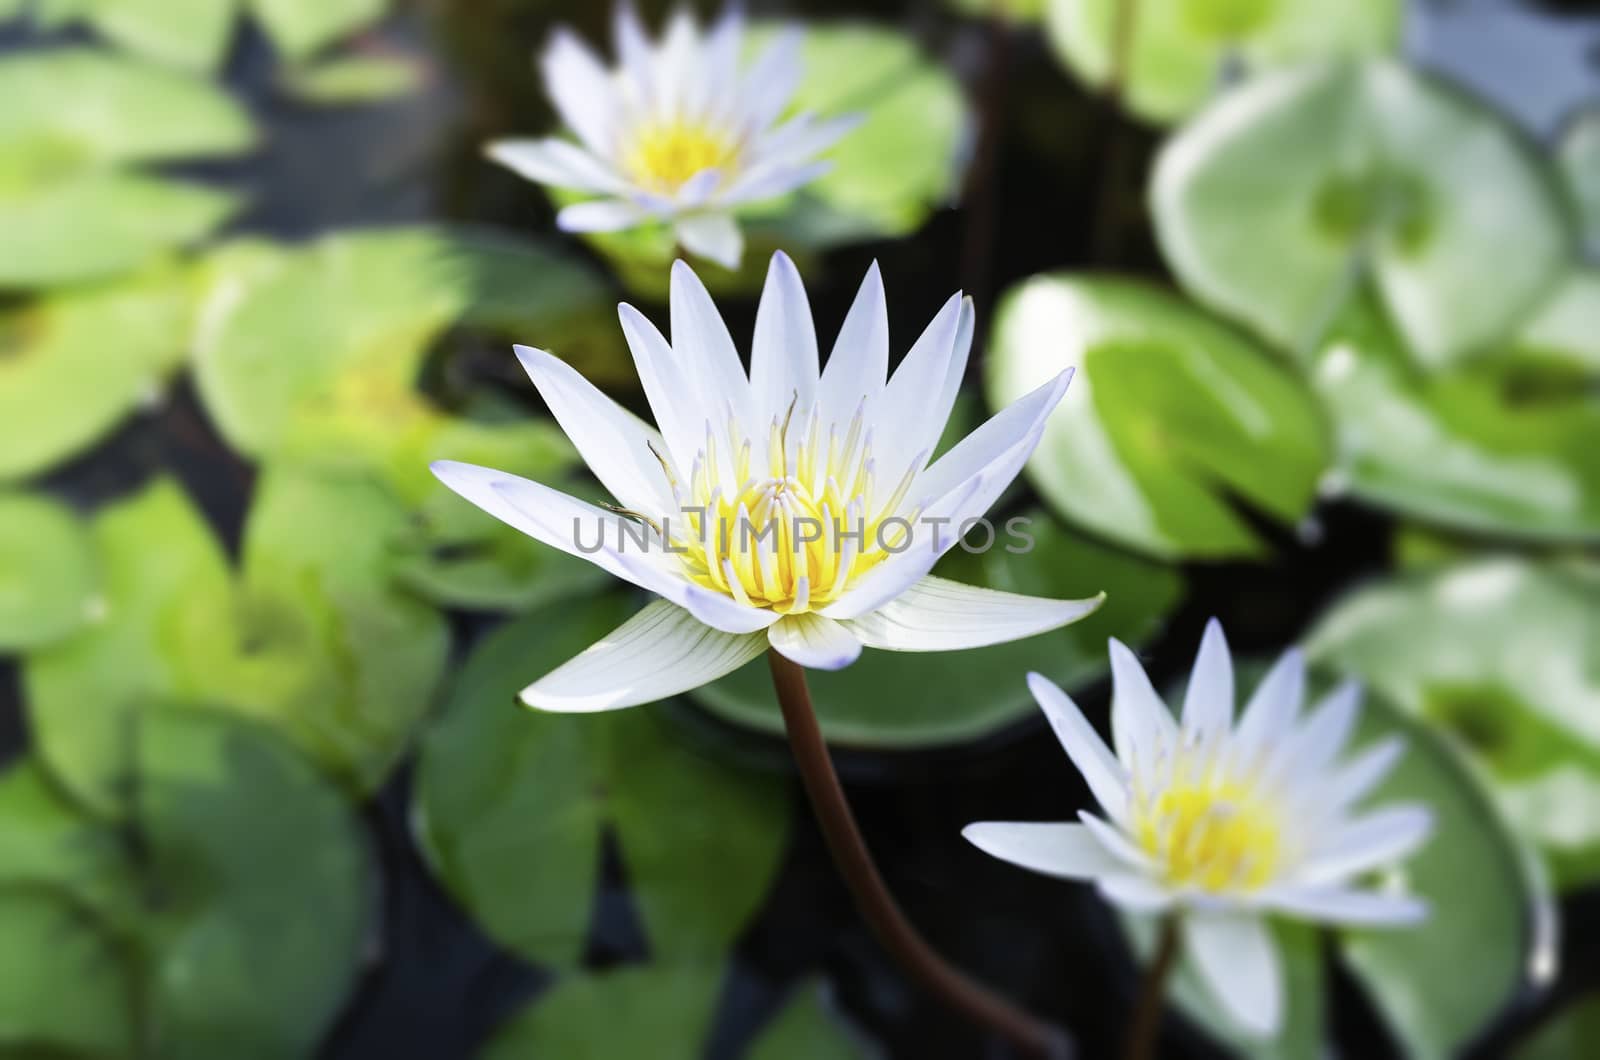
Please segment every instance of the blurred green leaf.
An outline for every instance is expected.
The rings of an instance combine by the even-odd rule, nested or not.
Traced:
[[[1038,23],[1044,18],[1048,0],[947,0],[947,4],[951,9],[968,16],[982,18],[999,18],[1018,25],[1030,25]]]
[[[365,54],[337,57],[290,69],[284,76],[284,89],[294,98],[303,102],[319,104],[361,104],[382,102],[414,92],[423,82],[423,70],[416,57],[402,55]]]
[[[0,266],[0,287],[39,287],[103,277],[133,268],[166,250],[194,243],[220,224],[236,206],[230,193],[141,174],[126,167],[136,164],[240,153],[254,145],[254,133],[246,113],[227,96],[207,83],[86,48],[54,48],[0,58],[0,99],[7,100],[0,117],[0,229],[6,232],[7,252]]]
[[[1542,161],[1493,112],[1393,62],[1294,69],[1257,78],[1229,93],[1167,143],[1158,159],[1150,192],[1157,233],[1169,264],[1193,295],[1296,353],[1309,353],[1363,275],[1369,275],[1418,359],[1431,367],[1451,362],[1506,336],[1567,265],[1571,248],[1564,208]]]
[[[1131,45],[1122,85],[1127,104],[1140,117],[1158,124],[1171,124],[1191,114],[1213,94],[1232,65],[1248,68],[1389,51],[1398,39],[1402,6],[1398,0],[1344,0],[1335,4],[1319,0],[1046,0],[1048,38],[1064,64],[1089,85],[1104,90],[1111,77],[1119,11],[1126,4],[1131,11]]]
[[[1558,147],[1558,164],[1571,195],[1579,210],[1586,244],[1592,256],[1600,254],[1600,107],[1592,107],[1576,117],[1565,130]]]
[[[177,274],[162,271],[110,286],[48,296],[0,312],[0,481],[30,477],[82,452],[115,427],[126,415],[158,396],[166,377],[182,359],[192,309],[189,293]]]
[[[530,960],[569,967],[582,959],[600,872],[602,836],[613,835],[653,955],[674,959],[703,959],[723,954],[761,901],[785,845],[788,802],[781,778],[747,774],[702,757],[671,737],[656,707],[580,716],[532,713],[514,702],[517,691],[607,634],[628,615],[620,596],[597,596],[537,611],[497,631],[474,654],[460,675],[440,720],[423,741],[418,768],[415,818],[420,842],[435,873],[492,939]],[[643,1016],[615,1023],[641,1029]]]
[[[1101,535],[1158,556],[1216,558],[1258,554],[1264,546],[1230,501],[1234,496],[1281,521],[1293,522],[1307,513],[1327,458],[1322,422],[1309,391],[1259,346],[1181,300],[1139,281],[1059,274],[1034,277],[1006,295],[997,312],[986,370],[986,391],[991,407],[1004,407],[1072,365],[1076,375],[1028,464],[1029,477],[1058,512]]]
[[[1090,542],[1067,531],[1043,513],[1023,512],[1021,530],[1033,539],[1031,549],[1022,555],[1008,552],[1007,547],[1030,548],[1027,541],[1011,535],[1004,520],[996,522],[996,545],[980,555],[957,548],[944,558],[934,573],[959,581],[1008,591],[1058,598],[1085,598],[1104,591],[1107,600],[1095,614],[1062,630],[1019,641],[957,653],[934,654],[867,651],[852,666],[837,672],[813,671],[808,674],[818,717],[830,742],[874,748],[902,748],[957,744],[975,740],[1038,713],[1023,679],[1033,669],[1068,687],[1081,687],[1106,673],[1105,637],[1116,636],[1136,645],[1153,633],[1181,596],[1181,578],[1169,568]],[[764,657],[720,680],[692,691],[691,696],[713,713],[736,724],[779,735],[785,731]],[[969,544],[976,549],[985,543],[979,530]]]
[[[387,0],[249,0],[251,9],[278,48],[292,60],[303,60],[328,45],[380,19],[387,8]]]
[[[721,971],[713,965],[667,965],[623,969],[565,979],[502,1026],[478,1055],[479,1060],[531,1060],[555,1056],[566,1060],[610,1060],[617,1057],[649,1056],[658,1060],[695,1060],[703,1055],[720,987]],[[804,985],[750,1046],[750,1060],[841,1060],[868,1055],[834,1023],[817,1002],[813,986]]]
[[[0,491],[0,652],[34,649],[71,634],[91,618],[99,592],[98,565],[86,528],[68,507],[45,496]]]
[[[1512,342],[1507,358],[1514,363],[1552,369],[1566,368],[1591,379],[1600,376],[1600,313],[1600,268],[1573,269],[1565,279],[1557,284]]]
[[[1591,992],[1585,997],[1570,1003],[1519,1045],[1512,1054],[1513,1060],[1583,1060],[1592,1055],[1595,1042],[1600,1041],[1600,992]]]
[[[1546,563],[1505,557],[1473,560],[1405,575],[1355,592],[1322,618],[1307,643],[1313,656],[1354,673],[1457,740],[1492,779],[1497,801],[1518,829],[1549,856],[1560,884],[1570,887],[1600,878],[1600,638],[1600,568],[1574,563]]]
[[[0,884],[0,969],[0,1055],[37,1060],[109,1060],[134,1054],[134,1000],[128,953],[92,913],[56,890]]]
[[[1582,323],[1583,303],[1566,323],[1549,316],[1511,355],[1444,374],[1425,375],[1410,365],[1392,329],[1364,299],[1353,304],[1330,333],[1314,368],[1314,382],[1336,426],[1335,469],[1329,485],[1426,521],[1470,531],[1538,541],[1600,541],[1600,452],[1593,443],[1600,431],[1600,408],[1571,375],[1571,367],[1593,357],[1594,329]],[[1533,371],[1519,379],[1516,364],[1565,367],[1546,380]],[[1573,352],[1561,333],[1581,330],[1589,345]]]

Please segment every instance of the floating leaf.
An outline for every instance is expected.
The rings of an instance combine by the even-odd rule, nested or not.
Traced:
[[[366,104],[383,102],[412,93],[419,88],[423,80],[423,68],[416,58],[402,55],[362,54],[323,60],[307,66],[293,68],[285,74],[284,88],[293,97],[303,102],[319,104]]]
[[[1058,512],[1101,535],[1159,556],[1216,558],[1257,554],[1264,546],[1229,500],[1235,496],[1281,521],[1294,522],[1307,512],[1327,457],[1320,418],[1311,394],[1260,347],[1170,294],[1136,281],[1048,274],[1033,278],[1006,295],[998,311],[985,375],[989,405],[1002,408],[1070,366],[1077,370],[1065,398],[1051,418],[1028,467],[1030,478]]]
[[[130,413],[159,394],[165,380],[181,360],[190,322],[190,299],[185,287],[172,273],[160,273],[105,287],[47,296],[0,312],[0,481],[30,477],[76,455],[98,441]]]
[[[1560,882],[1568,886],[1600,878],[1600,645],[1600,570],[1591,565],[1538,563],[1518,558],[1481,559],[1418,572],[1356,592],[1322,618],[1307,644],[1313,656],[1359,675],[1407,709],[1454,736],[1493,780],[1497,799],[1517,828],[1550,856]]]
[[[479,1060],[535,1060],[542,1057],[561,1057],[565,1060],[605,1060],[612,1057],[647,1056],[668,1060],[691,1060],[704,1054],[722,978],[718,968],[708,965],[665,966],[623,969],[564,980],[501,1027],[479,1055]],[[820,1008],[811,988],[803,988],[768,1027],[759,1032],[749,1051],[750,1060],[843,1060],[866,1055]]]
[[[477,650],[461,674],[439,723],[424,739],[418,768],[416,820],[420,839],[434,872],[487,933],[504,947],[538,962],[572,966],[582,958],[599,877],[602,835],[613,835],[652,952],[660,958],[701,959],[722,954],[762,900],[784,847],[788,803],[779,778],[751,775],[703,758],[672,738],[655,707],[581,716],[533,713],[515,705],[516,692],[615,628],[628,614],[620,597],[596,596],[533,613],[498,631]]]
[[[1368,274],[1415,355],[1431,367],[1451,362],[1507,335],[1570,260],[1565,212],[1542,163],[1494,113],[1393,62],[1297,69],[1256,78],[1222,98],[1168,142],[1158,158],[1150,193],[1158,237],[1170,266],[1194,296],[1296,352],[1309,352],[1354,287],[1351,277]]]
[[[1064,530],[1043,513],[1033,512],[995,526],[996,544],[980,555],[952,549],[935,572],[948,578],[1008,591],[1063,598],[1084,598],[1105,591],[1107,600],[1095,614],[1062,630],[1019,641],[949,655],[868,651],[853,665],[839,672],[813,671],[807,674],[819,719],[830,742],[868,747],[901,748],[966,743],[1037,714],[1037,708],[1026,689],[1025,675],[1033,669],[1068,687],[1079,687],[1105,675],[1105,638],[1113,635],[1135,644],[1152,634],[1180,596],[1181,580],[1171,569],[1095,544]],[[749,728],[779,734],[785,730],[764,657],[690,694],[717,716]],[[977,529],[963,547],[979,548],[987,542]]]
[[[1508,359],[1538,367],[1575,369],[1578,374],[1591,377],[1600,376],[1600,329],[1595,326],[1600,319],[1600,269],[1574,269],[1551,293],[1513,342]]]
[[[104,1060],[132,1054],[134,1009],[128,953],[94,915],[59,892],[0,884],[0,931],[6,942],[0,949],[0,1055],[43,1060]]]
[[[0,492],[0,652],[34,649],[70,634],[90,619],[99,590],[97,561],[86,529],[70,509],[44,496]]]
[[[328,45],[378,20],[385,12],[387,0],[249,0],[250,7],[278,48],[291,60],[303,60]]]
[[[1591,108],[1572,121],[1563,134],[1558,149],[1558,163],[1571,195],[1577,206],[1582,220],[1585,241],[1592,259],[1600,256],[1600,108]]]
[[[1159,124],[1171,124],[1193,112],[1212,95],[1230,68],[1306,61],[1315,58],[1381,53],[1391,49],[1399,36],[1402,5],[1396,0],[1350,0],[1332,5],[1316,0],[1141,0],[1131,11],[1131,39],[1122,87],[1127,104],[1141,117]],[[1103,90],[1110,80],[1123,0],[1047,0],[1048,38],[1064,63],[1089,85]]]
[[[1600,453],[1592,442],[1600,431],[1600,407],[1567,377],[1521,382],[1511,368],[1518,363],[1576,365],[1592,353],[1555,351],[1544,342],[1573,327],[1586,330],[1592,343],[1592,328],[1546,319],[1544,334],[1507,358],[1440,375],[1423,375],[1410,365],[1389,325],[1368,305],[1357,302],[1332,331],[1314,369],[1315,384],[1336,426],[1334,484],[1365,499],[1439,525],[1533,540],[1591,542],[1600,539]]]

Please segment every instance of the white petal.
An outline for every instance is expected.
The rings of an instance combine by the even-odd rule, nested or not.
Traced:
[[[744,16],[739,3],[730,3],[712,26],[704,42],[701,74],[707,86],[707,95],[711,106],[720,112],[728,109],[726,101],[737,89],[740,51],[743,41]]]
[[[666,473],[655,454],[667,452],[659,434],[598,390],[569,365],[545,351],[517,345],[516,355],[561,427],[598,480],[622,506],[656,517],[675,510]]]
[[[1343,879],[1393,863],[1406,857],[1422,844],[1432,830],[1433,816],[1426,807],[1415,805],[1396,805],[1386,807],[1354,820],[1333,831],[1315,846],[1298,877],[1308,882],[1327,882]]]
[[[749,383],[734,342],[724,320],[703,283],[688,265],[681,260],[674,263],[671,276],[670,303],[672,337],[671,348],[675,360],[695,385],[703,407],[714,410],[731,408],[737,418],[746,419],[749,394]]]
[[[1084,600],[1049,600],[967,585],[928,575],[876,611],[850,621],[851,631],[869,648],[913,652],[962,650],[1025,638],[1069,624],[1093,612],[1103,601],[1104,595]]]
[[[1059,403],[1072,377],[1072,370],[1068,369],[996,413],[927,468],[917,480],[916,491],[922,496],[937,497],[980,474],[986,474],[999,463],[1006,454],[1037,431]]]
[[[1284,912],[1315,921],[1345,925],[1382,927],[1414,925],[1427,917],[1428,904],[1417,897],[1326,887],[1299,887],[1285,886],[1274,888],[1262,895],[1261,902]]]
[[[801,278],[789,257],[781,251],[773,254],[757,311],[752,348],[750,380],[758,419],[755,429],[764,431],[771,419],[782,420],[792,403],[803,414],[813,405],[818,379],[818,349],[811,309]]]
[[[1357,803],[1380,783],[1398,762],[1405,750],[1406,742],[1402,736],[1390,736],[1370,746],[1335,771],[1326,783],[1325,799],[1332,810],[1340,811]]]
[[[1111,714],[1113,737],[1118,756],[1136,772],[1150,768],[1177,744],[1177,724],[1166,704],[1154,689],[1144,669],[1133,652],[1113,637],[1108,643],[1113,679],[1113,696]]]
[[[802,37],[798,29],[788,28],[779,32],[746,71],[740,96],[743,100],[748,132],[757,133],[768,128],[789,105],[801,77],[800,49]]]
[[[521,698],[530,707],[553,712],[596,712],[652,702],[699,687],[732,671],[760,654],[766,643],[760,634],[734,635],[710,628],[679,607],[665,601],[656,601],[585,651],[522,691]]]
[[[938,407],[947,376],[952,371],[962,311],[962,297],[959,292],[948,299],[898,366],[872,410],[874,429],[874,454],[882,481],[897,482],[915,457],[925,456],[942,432],[951,409]]]
[[[835,163],[824,160],[801,165],[765,165],[746,170],[731,184],[716,195],[718,203],[725,206],[756,202],[778,197],[810,183],[829,172]]]
[[[1359,682],[1347,681],[1323,698],[1289,739],[1269,766],[1270,778],[1280,781],[1308,781],[1316,777],[1338,757],[1353,731],[1360,704],[1361,690]]]
[[[1127,812],[1127,791],[1125,771],[1070,697],[1042,675],[1029,673],[1028,687],[1045,714],[1060,743],[1085,780],[1096,800],[1115,823],[1124,823]]]
[[[1138,913],[1158,913],[1171,908],[1176,903],[1172,894],[1154,882],[1145,877],[1128,873],[1102,875],[1096,879],[1097,889],[1108,901]]]
[[[720,183],[723,176],[722,170],[717,168],[708,168],[695,173],[682,183],[672,195],[672,199],[678,208],[689,210],[703,205]]]
[[[839,670],[853,663],[860,655],[862,645],[844,625],[815,612],[807,612],[783,617],[769,627],[767,632],[772,647],[788,658],[806,667],[825,670]]]
[[[1231,658],[1221,624],[1213,617],[1207,624],[1191,675],[1182,710],[1182,728],[1199,742],[1208,745],[1228,732],[1231,725],[1234,702],[1234,684]]]
[[[677,219],[674,230],[678,240],[686,250],[730,270],[737,270],[742,259],[743,239],[739,226],[731,215],[719,213],[704,213]]]
[[[1036,872],[1067,879],[1089,879],[1108,873],[1120,872],[1125,868],[1081,824],[992,821],[969,824],[962,831],[963,837],[988,854]]]
[[[579,136],[591,150],[602,156],[609,156],[612,150],[616,102],[612,75],[595,54],[568,30],[559,26],[553,34],[541,60],[547,90],[565,124]]]
[[[888,322],[885,295],[878,263],[874,261],[869,268],[842,326],[820,378],[818,398],[822,422],[839,424],[842,431],[863,399],[874,397],[883,390],[886,381],[889,346]]]
[[[1254,762],[1263,750],[1279,746],[1290,733],[1303,704],[1306,680],[1304,655],[1299,649],[1291,648],[1283,653],[1256,688],[1241,714],[1232,745],[1242,764]]]
[[[643,25],[631,0],[621,0],[614,9],[613,22],[613,37],[624,76],[635,100],[643,100],[653,94],[653,66],[652,49]]]
[[[1106,850],[1119,860],[1119,872],[1126,873],[1130,868],[1143,872],[1150,872],[1155,863],[1136,843],[1117,827],[1087,811],[1079,811],[1079,818]]]
[[[675,8],[669,18],[656,53],[656,75],[654,96],[650,101],[658,118],[664,119],[701,112],[704,106],[705,85],[699,67],[701,58],[699,32],[693,16],[686,8]]]
[[[704,407],[697,399],[694,381],[683,371],[670,346],[657,328],[634,307],[625,303],[619,306],[619,319],[646,397],[680,476],[686,477],[705,441],[708,418],[725,416],[725,410]]]
[[[1280,956],[1267,925],[1259,916],[1244,913],[1190,913],[1184,920],[1185,944],[1210,991],[1242,1029],[1261,1037],[1276,1035],[1281,1025],[1283,1014],[1283,988]]]
[[[845,115],[817,123],[811,114],[801,114],[757,140],[754,146],[754,156],[751,160],[751,169],[792,168],[807,161],[813,156],[828,148],[861,123],[862,115]]]
[[[615,231],[628,228],[640,223],[650,216],[649,212],[633,202],[620,200],[597,199],[573,204],[560,209],[556,219],[557,226],[565,232]]]
[[[527,179],[552,186],[613,194],[622,193],[628,184],[606,164],[583,149],[561,139],[547,138],[538,140],[502,140],[491,143],[487,149],[488,157]]]

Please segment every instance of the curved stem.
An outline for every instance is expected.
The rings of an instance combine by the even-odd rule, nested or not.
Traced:
[[[1071,1047],[1063,1032],[1039,1020],[985,988],[945,962],[915,930],[889,892],[865,844],[838,779],[814,712],[802,667],[774,651],[768,651],[769,664],[792,752],[816,817],[836,865],[852,893],[860,914],[901,967],[924,987],[975,1022],[985,1025],[1030,1055],[1053,1060],[1071,1056]]]
[[[1162,919],[1159,937],[1152,960],[1145,972],[1124,1049],[1124,1060],[1149,1060],[1153,1055],[1159,1032],[1167,983],[1175,966],[1180,947],[1179,936],[1179,917],[1175,914],[1169,914]]]

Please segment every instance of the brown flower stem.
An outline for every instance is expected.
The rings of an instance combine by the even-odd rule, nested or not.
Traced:
[[[1140,991],[1126,1041],[1123,1055],[1125,1060],[1151,1060],[1158,1039],[1166,987],[1176,963],[1180,948],[1179,917],[1175,914],[1169,914],[1162,919],[1155,952],[1142,980]]]
[[[792,752],[817,820],[838,869],[854,897],[858,911],[900,966],[926,989],[976,1023],[989,1028],[1029,1055],[1054,1060],[1071,1056],[1071,1043],[1062,1031],[1038,1019],[985,988],[944,961],[911,925],[887,888],[863,840],[834,768],[812,706],[803,668],[775,651],[768,651],[769,664]]]

